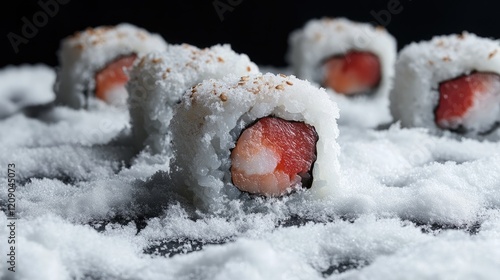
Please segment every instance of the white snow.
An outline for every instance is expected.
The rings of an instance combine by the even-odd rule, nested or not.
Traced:
[[[17,185],[16,194],[17,226],[16,237],[17,261],[15,274],[1,266],[0,279],[325,279],[496,279],[500,273],[500,208],[500,143],[433,135],[423,128],[403,129],[396,123],[386,130],[369,130],[341,126],[339,139],[342,177],[334,199],[326,201],[307,200],[307,190],[280,199],[256,197],[235,201],[222,213],[208,213],[196,208],[183,188],[166,184],[168,161],[160,155],[151,155],[146,151],[134,155],[127,112],[103,104],[90,111],[57,107],[41,112],[35,119],[18,112],[0,121],[0,181],[3,185],[0,195],[0,224],[6,225],[7,182],[7,164],[15,163]],[[6,256],[8,227],[0,226],[0,254]]]
[[[54,70],[46,65],[40,64],[31,65],[25,64],[17,66],[10,65],[0,70],[0,119],[7,117],[19,111],[31,106],[36,106],[48,104],[56,98],[53,90],[53,86],[56,79],[56,74]]]

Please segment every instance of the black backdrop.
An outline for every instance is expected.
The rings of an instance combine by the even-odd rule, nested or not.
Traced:
[[[323,1],[313,0],[306,1],[278,0],[274,1],[236,0],[171,0],[153,1],[147,0],[131,1],[59,0],[9,1],[10,8],[5,1],[1,10],[0,33],[0,65],[30,63],[43,63],[54,66],[58,65],[56,53],[62,38],[90,26],[106,25],[127,22],[143,27],[152,32],[160,33],[168,43],[189,43],[200,47],[204,47],[219,43],[229,43],[235,51],[248,54],[253,61],[260,65],[286,66],[284,55],[288,46],[287,39],[291,31],[302,26],[308,19],[326,16],[337,17],[342,16],[359,21],[374,22],[385,26],[397,39],[399,48],[411,42],[430,39],[433,35],[455,33],[465,30],[482,36],[500,38],[500,18],[496,2],[486,0],[462,1],[380,0]],[[36,30],[22,35],[27,21],[34,25]],[[45,11],[40,3],[50,6],[49,12]]]

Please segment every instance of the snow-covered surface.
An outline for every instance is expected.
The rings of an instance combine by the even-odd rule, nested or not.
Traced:
[[[4,186],[0,192],[0,207],[5,212],[7,195],[7,163],[16,163],[17,251],[17,270],[14,274],[1,265],[0,279],[297,279],[497,279],[500,271],[500,143],[433,136],[424,129],[404,129],[395,124],[386,130],[367,130],[341,126],[338,141],[341,148],[340,160],[342,176],[336,196],[330,201],[303,201],[299,192],[280,199],[253,198],[253,203],[236,202],[226,211],[216,215],[196,209],[193,203],[185,200],[181,189],[164,184],[168,165],[160,155],[153,156],[145,152],[134,156],[127,112],[103,104],[91,111],[76,110],[58,107],[42,112],[35,118],[19,113],[0,121],[0,166],[4,171],[0,175]],[[0,253],[7,254],[7,241],[0,240]],[[1,226],[0,237],[6,238],[9,228]],[[0,225],[7,224],[6,214],[1,212]]]
[[[53,87],[56,78],[56,74],[54,70],[46,65],[40,64],[30,65],[26,64],[18,66],[10,65],[0,70],[0,119],[4,118],[19,111],[31,106],[41,106],[52,102],[55,98]]]

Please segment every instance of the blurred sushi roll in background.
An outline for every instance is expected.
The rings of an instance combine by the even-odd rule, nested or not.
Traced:
[[[292,32],[289,38],[289,49],[287,57],[297,77],[314,82],[328,89],[332,99],[337,102],[340,109],[340,115],[339,124],[370,128],[391,122],[392,118],[389,109],[389,93],[393,85],[394,71],[397,50],[396,39],[382,27],[375,27],[367,23],[354,22],[344,18],[323,18],[309,21],[302,29]]]
[[[94,28],[90,28],[63,39],[58,54],[60,65],[56,90],[56,103],[74,108],[88,107],[93,101],[98,100],[121,107],[126,107],[127,93],[125,87],[128,77],[124,70],[132,65],[136,58],[152,51],[160,51],[166,49],[166,42],[158,34],[151,34],[143,29],[127,23],[123,23],[115,26],[102,26]]]
[[[55,97],[53,88],[56,78],[56,73],[52,68],[42,64],[30,65],[26,65],[16,66],[7,66],[0,71],[0,119],[5,118],[20,111],[24,111],[33,108],[46,105],[54,101]]]
[[[339,184],[340,170],[338,157],[340,149],[336,141],[338,134],[337,120],[338,116],[338,109],[335,103],[330,100],[326,92],[306,81],[290,76],[269,74],[243,76],[231,75],[219,80],[212,79],[206,80],[189,90],[183,98],[171,123],[174,157],[170,172],[176,186],[184,186],[191,190],[195,198],[195,203],[198,207],[216,211],[226,201],[240,198],[244,195],[251,194],[268,197],[277,197],[285,195],[294,190],[308,188],[307,193],[316,199],[329,197]]]
[[[440,134],[447,133],[459,137],[463,136],[473,138],[498,140],[500,134],[497,128],[500,118],[500,45],[498,41],[486,38],[482,38],[470,33],[463,33],[444,36],[437,36],[428,41],[410,44],[401,50],[396,67],[396,79],[394,89],[391,94],[391,109],[395,118],[401,121],[402,126],[409,127],[424,127],[429,129],[431,133]]]
[[[247,75],[259,72],[258,67],[244,54],[236,54],[229,45],[216,45],[209,48],[202,49],[186,44],[180,45],[170,45],[166,51],[151,53],[139,60],[130,72],[130,80],[127,86],[130,96],[128,102],[131,118],[132,132],[134,136],[134,142],[139,150],[149,146],[151,153],[160,153],[168,151],[170,139],[169,127],[174,111],[174,107],[180,100],[185,91],[206,79],[213,78],[221,78],[231,73],[237,75]]]

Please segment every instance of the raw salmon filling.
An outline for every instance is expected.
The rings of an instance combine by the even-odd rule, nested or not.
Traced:
[[[439,85],[439,102],[435,110],[435,121],[438,127],[459,132],[466,132],[474,128],[479,132],[483,132],[492,128],[496,121],[498,113],[495,109],[499,101],[500,91],[500,75],[492,73],[483,73],[477,72],[443,82]]]
[[[113,98],[120,98],[112,95],[115,94],[126,94],[125,84],[126,84],[128,80],[128,76],[123,70],[132,66],[137,56],[138,55],[133,54],[127,56],[121,57],[117,59],[110,63],[96,74],[96,79],[95,96],[100,99],[109,103],[111,103]]]
[[[274,117],[264,117],[243,131],[231,153],[231,173],[233,184],[242,191],[267,196],[279,196],[299,187],[309,187],[312,181],[312,167],[316,159],[316,143],[318,139],[317,133],[313,127],[301,122],[288,121]]]
[[[324,86],[331,88],[336,92],[340,94],[348,95],[367,94],[373,91],[373,89],[377,87],[380,82],[381,76],[381,69],[380,62],[377,56],[369,52],[351,51],[343,55],[339,56],[335,56],[325,61],[324,65]]]

